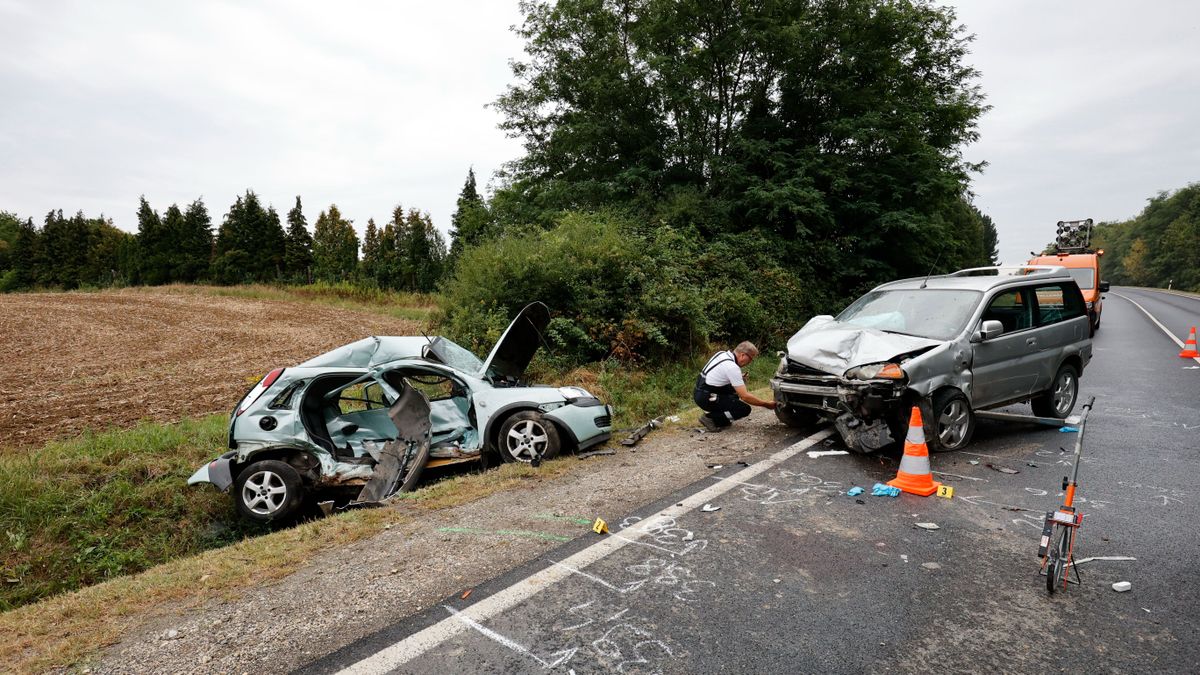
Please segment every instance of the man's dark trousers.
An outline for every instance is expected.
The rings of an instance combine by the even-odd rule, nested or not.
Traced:
[[[698,387],[694,393],[694,400],[698,407],[707,412],[717,427],[727,427],[731,425],[732,421],[746,417],[751,413],[751,406],[740,399],[737,394],[714,393]]]

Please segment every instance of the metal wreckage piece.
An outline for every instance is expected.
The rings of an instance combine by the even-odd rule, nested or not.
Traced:
[[[348,507],[376,504],[396,493],[402,487],[410,473],[421,469],[428,458],[431,435],[430,405],[425,395],[404,381],[402,394],[387,413],[400,434],[397,438],[386,442],[375,458],[377,462],[372,475],[355,500]]]

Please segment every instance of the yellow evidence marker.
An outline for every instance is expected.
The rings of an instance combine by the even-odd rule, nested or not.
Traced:
[[[597,518],[594,523],[592,528],[595,533],[600,534],[604,534],[609,532],[607,524],[603,519]]]
[[[953,498],[954,488],[946,485],[940,485],[937,490],[936,494],[940,497],[949,498]]]

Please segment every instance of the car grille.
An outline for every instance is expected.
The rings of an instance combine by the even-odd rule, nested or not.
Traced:
[[[597,416],[594,421],[596,426],[599,428],[607,427],[611,426],[611,416],[607,415],[603,415],[601,416]]]
[[[803,365],[789,359],[787,363],[787,374],[794,375],[816,376],[821,377],[828,377],[829,373]]]

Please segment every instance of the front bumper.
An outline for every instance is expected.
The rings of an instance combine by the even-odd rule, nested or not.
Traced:
[[[790,407],[814,410],[828,419],[832,419],[844,442],[852,449],[864,452],[872,452],[888,446],[895,440],[888,422],[902,414],[905,383],[892,380],[850,380],[835,376],[790,377],[786,375],[773,378],[771,384],[776,402]]]

